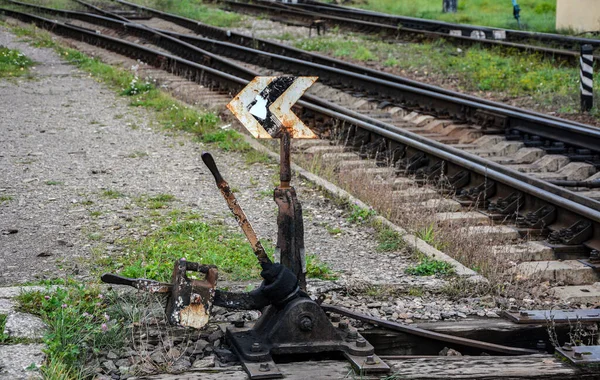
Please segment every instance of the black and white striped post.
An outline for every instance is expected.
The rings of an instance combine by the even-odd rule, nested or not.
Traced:
[[[580,69],[580,81],[581,103],[581,108],[582,112],[589,112],[593,106],[593,47],[588,44],[581,46]]]

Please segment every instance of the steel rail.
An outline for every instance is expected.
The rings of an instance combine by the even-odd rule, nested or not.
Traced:
[[[120,29],[154,42],[177,55],[181,55],[181,48],[185,48],[195,53],[184,53],[184,58],[190,58],[200,61],[213,60],[210,64],[221,70],[248,80],[253,78],[259,74],[249,69],[242,68],[223,59],[219,56],[211,53],[193,44],[181,43],[182,46],[177,46],[178,41],[167,35],[167,32],[146,27],[142,25],[101,18],[101,22],[106,22],[113,28]],[[358,120],[364,121],[396,133],[404,135],[414,140],[431,145],[439,149],[445,147],[452,150],[454,156],[463,156],[482,165],[487,167],[491,165],[498,171],[502,172],[506,167],[491,162],[482,158],[428,139],[416,134],[358,113],[319,98],[306,94],[304,98],[309,99],[312,103],[340,113],[344,113]],[[204,47],[210,48],[215,45],[223,44],[237,49],[235,57],[239,58],[240,51],[252,56],[259,56],[264,53],[271,59],[259,61],[263,63],[279,58],[278,56],[251,49],[198,37],[188,36],[191,40],[205,41]],[[565,192],[562,197],[568,198],[587,206],[600,209],[600,202],[588,198],[582,197],[575,193]],[[545,181],[537,180],[518,172],[509,170],[507,175],[520,176],[521,181],[528,182],[537,187],[544,188]],[[547,191],[555,193],[563,189],[556,186],[545,187]],[[279,57],[283,59],[286,68],[291,61],[299,61],[284,57]],[[164,37],[161,41],[155,39],[156,35]],[[88,4],[80,0],[83,5]],[[177,32],[171,34],[177,36]],[[72,14],[67,11],[65,14]]]
[[[5,14],[26,21],[32,22],[55,33],[105,47],[113,51],[143,59],[156,66],[174,71],[181,75],[192,76],[198,81],[214,83],[213,79],[209,79],[207,75],[213,75],[218,78],[215,84],[230,90],[237,90],[245,85],[247,81],[189,61],[115,38],[99,35],[93,31],[63,24],[39,17],[10,10],[3,10]],[[380,325],[384,327],[431,339],[497,352],[513,355],[530,354],[537,351],[510,347],[458,337],[453,337],[408,326],[404,326],[390,322],[376,319],[329,305],[321,305],[324,309]],[[305,106],[310,108],[314,111],[319,111],[318,107],[311,106],[310,103],[303,102]],[[194,69],[199,70],[193,73]]]
[[[556,117],[495,102],[460,93],[395,75],[321,55],[263,39],[250,37],[242,34],[204,24],[195,20],[172,14],[167,13],[123,0],[113,0],[119,3],[151,13],[158,17],[187,28],[207,37],[280,55],[284,55],[294,58],[361,74],[371,77],[383,79],[388,81],[424,89],[445,94],[457,98],[475,101],[495,107],[508,109],[565,123],[575,125],[579,127],[597,129],[581,123]],[[162,31],[173,36],[179,35],[178,33]]]
[[[474,97],[467,96],[457,97],[458,93],[446,90],[439,91],[439,88],[432,86],[422,86],[418,88],[335,68],[331,68],[324,65],[312,64],[301,59],[286,58],[254,50],[252,55],[245,54],[245,57],[268,57],[266,62],[283,62],[290,67],[297,67],[299,72],[311,67],[311,75],[319,75],[326,81],[334,85],[351,85],[355,88],[365,90],[372,94],[381,96],[382,89],[386,89],[386,97],[394,101],[398,101],[405,107],[413,107],[425,112],[482,125],[491,124],[499,125],[506,129],[513,129],[526,133],[540,136],[552,140],[556,140],[595,151],[600,148],[600,129],[585,125],[547,116],[537,113],[506,106],[494,102],[482,101]],[[186,36],[171,32],[162,31],[164,34],[174,36],[194,45],[214,49],[217,43],[198,37]],[[81,15],[74,12],[60,11],[68,17],[78,17],[90,22],[94,22],[89,14]],[[230,51],[235,47],[228,45],[228,49],[221,49],[221,53]],[[239,52],[233,51],[233,56],[239,56]],[[144,10],[155,11],[145,7],[139,8]],[[107,23],[107,19],[100,19],[102,23]],[[118,1],[127,5],[131,4],[124,1]],[[19,2],[10,1],[15,4],[24,4]],[[395,79],[403,79],[399,77],[390,76]],[[159,11],[159,16],[165,16]],[[188,25],[190,20],[185,20]],[[221,47],[227,46],[221,43]]]
[[[485,33],[486,39],[495,39],[494,32],[503,31],[508,41],[521,41],[534,40],[546,43],[572,48],[577,47],[583,44],[589,44],[596,47],[600,45],[600,39],[586,38],[550,33],[534,32],[490,27],[478,25],[459,24],[442,21],[396,15],[333,4],[327,4],[319,1],[309,0],[301,0],[296,4],[287,3],[286,6],[301,8],[310,9],[314,12],[326,13],[342,17],[350,17],[367,21],[385,23],[391,25],[399,25],[415,29],[422,29],[447,33],[453,30],[458,30],[469,35],[473,32],[481,32]]]
[[[478,349],[510,355],[528,355],[541,353],[536,350],[506,346],[460,337],[450,335],[427,330],[418,327],[405,325],[373,317],[337,306],[323,303],[319,305],[326,312],[330,312],[367,323],[378,325],[385,328],[425,338]]]
[[[438,31],[410,28],[403,25],[395,25],[361,20],[354,18],[335,16],[296,8],[285,5],[263,1],[253,2],[226,0],[219,0],[226,8],[254,14],[269,14],[299,21],[308,25],[318,20],[326,22],[330,26],[336,26],[358,32],[368,32],[395,38],[402,34],[417,36],[435,40],[442,38],[458,43],[469,45],[476,44],[483,44],[520,50],[526,52],[537,52],[547,56],[565,59],[574,64],[578,63],[579,53],[571,50],[561,50],[550,47],[524,44],[493,39],[483,39],[460,35],[455,35]]]
[[[210,65],[214,68],[248,80],[253,79],[258,73],[231,63],[219,56],[187,43],[183,42],[145,26],[99,17],[100,22],[106,24],[115,29],[120,29],[153,42],[177,55],[203,62],[210,60]],[[416,134],[358,113],[311,95],[305,95],[304,98],[309,100],[314,104],[349,115],[356,119],[376,125],[395,133],[405,135],[412,139],[434,146],[439,149],[444,147],[452,151],[454,156],[463,156],[469,159],[487,167],[492,166],[498,171],[503,172],[506,168],[477,156],[428,139]],[[580,204],[600,209],[600,202],[588,198],[582,197],[575,193],[569,192],[564,192],[562,197],[571,199]],[[528,182],[537,187],[543,188],[548,182],[535,179],[518,172],[509,170],[507,175],[519,176],[521,181]],[[241,48],[236,45],[232,45],[237,49],[241,49],[254,56],[261,53],[252,49]],[[555,193],[562,189],[556,186],[546,187],[546,190]],[[90,15],[85,15],[84,19],[94,20]],[[64,12],[65,15],[74,15],[70,12]],[[219,42],[207,40],[209,44]],[[158,35],[162,39],[155,39]]]
[[[297,104],[315,114],[323,115],[337,120],[350,126],[355,126],[427,154],[439,161],[448,163],[448,168],[454,165],[479,175],[483,181],[494,180],[513,191],[517,190],[528,195],[523,202],[523,209],[535,210],[539,205],[539,200],[557,207],[557,225],[564,226],[560,219],[569,220],[585,218],[591,221],[594,229],[593,236],[586,244],[591,248],[599,249],[600,225],[600,212],[595,201],[586,198],[582,200],[593,202],[596,206],[588,206],[576,202],[581,197],[576,194],[482,159],[470,154],[427,139],[383,122],[353,112],[311,96],[305,96],[305,100]],[[101,35],[89,30],[66,25],[36,16],[29,15],[19,12],[3,9],[9,16],[35,23],[39,26],[70,37],[107,48],[122,54],[126,54],[145,61],[157,67],[169,69],[180,75],[195,78],[211,85],[237,92],[246,84],[247,80],[193,62],[118,39]]]

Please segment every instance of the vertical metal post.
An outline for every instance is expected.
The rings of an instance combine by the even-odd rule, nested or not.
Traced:
[[[290,159],[291,145],[291,140],[290,134],[288,130],[282,127],[282,134],[280,140],[280,188],[289,188],[291,180],[291,163]]]
[[[580,69],[580,82],[581,104],[581,108],[582,112],[588,112],[592,109],[594,100],[593,93],[593,47],[588,44],[581,46]]]
[[[306,268],[302,211],[301,205],[298,199],[294,188],[290,186],[291,178],[291,163],[290,156],[292,139],[289,131],[285,128],[281,128],[282,133],[280,139],[280,185],[274,191],[274,199],[278,207],[278,215],[277,219],[278,229],[278,236],[276,249],[280,256],[280,262],[294,273],[298,279],[299,285],[302,290],[306,290]]]

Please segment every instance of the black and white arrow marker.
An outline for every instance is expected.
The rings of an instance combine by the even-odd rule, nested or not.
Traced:
[[[311,85],[319,78],[315,77],[301,77],[285,76],[283,77],[257,77],[246,86],[227,106],[255,138],[280,138],[285,128],[292,138],[318,138],[290,109]]]

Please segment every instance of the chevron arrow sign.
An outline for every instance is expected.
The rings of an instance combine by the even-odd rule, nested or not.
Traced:
[[[316,81],[319,77],[301,77],[286,76],[282,77],[256,77],[226,106],[240,121],[244,126],[254,137],[264,139],[279,138],[286,130],[292,138],[313,139],[318,137],[292,112],[291,108],[311,85]]]

